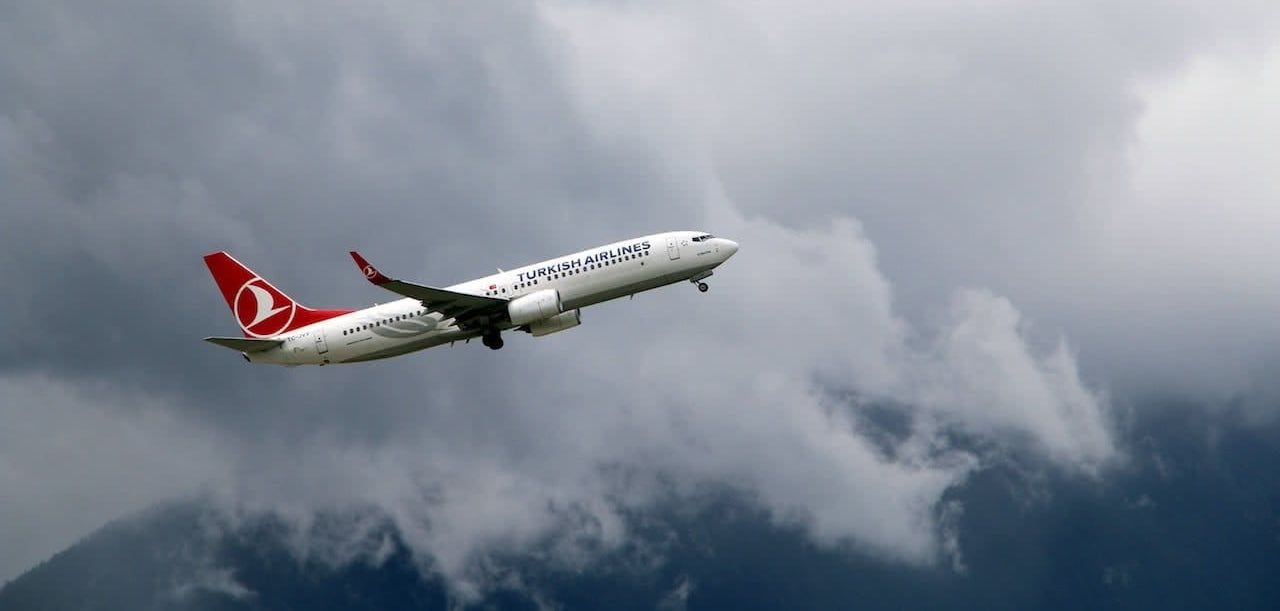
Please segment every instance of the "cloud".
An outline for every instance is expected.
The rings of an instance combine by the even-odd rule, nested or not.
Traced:
[[[1066,7],[914,3],[890,10],[837,3],[580,4],[570,2],[298,7],[288,3],[76,6],[27,2],[0,29],[1,271],[10,288],[0,360],[11,419],[89,443],[50,462],[25,433],[1,450],[14,492],[34,500],[11,507],[52,534],[16,543],[5,559],[10,573],[120,511],[206,485],[229,511],[275,511],[295,523],[298,554],[346,562],[367,553],[362,522],[337,535],[316,534],[307,522],[320,508],[373,506],[395,523],[422,563],[473,596],[487,588],[486,554],[555,543],[555,561],[571,568],[629,540],[624,514],[728,485],[820,543],[914,564],[961,559],[949,493],[1000,453],[1096,478],[1119,456],[1107,388],[1177,378],[1222,396],[1266,388],[1265,347],[1275,337],[1264,210],[1273,186],[1262,171],[1275,61],[1254,62],[1276,19],[1272,3],[1238,3],[1227,9],[1103,3]],[[321,307],[379,301],[342,254],[357,246],[395,274],[441,285],[626,235],[697,226],[737,239],[743,246],[702,296],[683,284],[586,311],[584,327],[543,339],[519,338],[498,354],[466,345],[369,365],[303,370],[254,368],[196,338],[233,328],[198,257],[226,247],[301,300]],[[46,491],[95,490],[94,502],[45,515]],[[900,426],[879,437],[866,429],[886,405]],[[1204,202],[1227,188],[1239,189],[1221,216],[1207,214]]]
[[[1063,339],[1043,354],[1035,354],[1027,342],[1020,314],[1008,300],[982,291],[961,291],[953,301],[951,326],[944,328],[926,355],[925,378],[912,384],[910,392],[918,393],[920,403],[935,408],[942,419],[956,421],[967,432],[998,439],[1009,433],[1021,436],[1055,461],[1093,473],[1116,453],[1105,399],[1082,384],[1073,355]]]
[[[1176,396],[1195,396],[1209,403],[1244,402],[1254,416],[1274,415],[1276,342],[1280,329],[1271,313],[1280,308],[1280,286],[1270,277],[1278,254],[1270,237],[1280,225],[1280,214],[1274,204],[1280,196],[1280,184],[1262,168],[1276,159],[1263,143],[1280,134],[1274,104],[1280,100],[1280,45],[1273,43],[1260,53],[1224,52],[1195,56],[1176,76],[1144,81],[1134,86],[1147,107],[1125,152],[1132,172],[1126,191],[1097,213],[1097,228],[1088,245],[1092,252],[1081,258],[1081,292],[1068,301],[1075,317],[1093,319],[1096,324],[1080,325],[1080,339],[1095,347],[1104,366],[1140,376],[1142,388]]]
[[[389,518],[423,565],[446,576],[461,597],[478,596],[494,585],[485,558],[553,543],[553,564],[578,566],[631,540],[625,516],[673,499],[695,500],[709,487],[728,486],[767,509],[779,523],[798,525],[822,545],[852,548],[897,562],[927,565],[944,553],[956,558],[955,535],[939,518],[960,511],[941,500],[985,460],[986,454],[951,444],[948,432],[971,433],[996,446],[1027,451],[1047,463],[1093,473],[1115,455],[1106,402],[1083,386],[1063,346],[1040,353],[1027,346],[1020,317],[1008,302],[976,291],[959,293],[955,320],[944,323],[933,340],[914,346],[907,339],[923,334],[893,314],[891,289],[875,266],[875,251],[854,221],[842,221],[825,230],[798,232],[761,219],[747,220],[718,202],[719,225],[744,245],[740,254],[713,279],[714,291],[705,295],[681,286],[591,310],[586,326],[550,339],[519,342],[493,356],[498,367],[519,362],[513,382],[473,394],[484,399],[451,406],[434,398],[423,405],[426,412],[382,412],[402,433],[373,440],[351,438],[313,420],[308,436],[283,448],[257,445],[237,459],[243,463],[229,503],[296,517],[298,532],[311,536],[306,516],[318,507],[371,506]],[[852,386],[866,401],[895,401],[911,428],[886,451],[858,430],[860,403],[845,393]],[[433,397],[440,379],[388,378],[391,394],[365,387],[363,404],[415,396]],[[761,280],[784,271],[823,293],[795,315],[796,293]],[[364,539],[339,540],[304,548],[349,561]],[[337,380],[375,374],[367,367]],[[629,328],[645,329],[643,342],[635,339]]]
[[[979,287],[1008,298],[1050,331],[1064,330],[1080,352],[1085,373],[1130,399],[1164,388],[1218,402],[1227,397],[1270,395],[1274,340],[1272,280],[1265,263],[1279,255],[1268,238],[1276,190],[1263,166],[1274,157],[1265,146],[1274,121],[1274,50],[1280,13],[1272,3],[1245,1],[1210,7],[1139,2],[1076,4],[1060,7],[992,2],[974,6],[916,2],[882,6],[817,1],[659,4],[642,8],[567,1],[544,3],[544,12],[569,40],[572,89],[595,130],[652,145],[683,180],[714,183],[741,209],[802,230],[853,215],[880,250],[880,266],[893,281],[901,315],[920,322],[944,315],[955,287]]]
[[[3,375],[0,384],[0,486],[6,501],[0,505],[0,548],[0,580],[8,580],[113,518],[140,510],[161,499],[183,496],[222,485],[229,477],[224,448],[216,432],[189,422],[171,399],[161,400],[101,384],[78,385],[40,375]]]

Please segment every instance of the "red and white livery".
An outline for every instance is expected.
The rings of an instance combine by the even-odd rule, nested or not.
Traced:
[[[399,300],[365,309],[313,309],[303,306],[222,250],[203,257],[244,337],[207,337],[206,341],[241,352],[249,362],[288,365],[347,363],[387,358],[478,336],[491,350],[503,347],[502,331],[515,329],[538,337],[580,325],[583,307],[682,281],[693,282],[701,292],[709,289],[704,280],[739,249],[737,243],[702,232],[678,231],[639,237],[598,247],[443,288],[420,285],[387,277],[355,251],[350,253],[362,274],[372,284],[403,296]]]

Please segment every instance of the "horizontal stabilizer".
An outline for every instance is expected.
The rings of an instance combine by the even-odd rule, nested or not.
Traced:
[[[283,344],[283,340],[273,339],[263,339],[232,337],[206,337],[204,340],[211,343],[245,353],[255,353],[269,350]]]

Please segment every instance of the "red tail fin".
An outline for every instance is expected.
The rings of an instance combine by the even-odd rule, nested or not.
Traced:
[[[276,336],[321,321],[348,313],[353,310],[314,310],[301,305],[225,252],[220,251],[206,255],[204,259],[229,308],[235,317],[245,336],[259,338]]]

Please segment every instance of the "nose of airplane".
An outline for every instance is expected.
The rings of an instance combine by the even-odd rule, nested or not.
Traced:
[[[733,256],[738,250],[739,246],[737,242],[726,239],[721,239],[722,241],[721,248],[725,254],[725,260]]]

